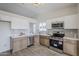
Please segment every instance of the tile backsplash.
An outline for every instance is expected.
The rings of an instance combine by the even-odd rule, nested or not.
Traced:
[[[78,38],[78,30],[76,29],[68,29],[64,30],[65,32],[65,36],[67,37]]]
[[[65,36],[68,37],[75,38],[79,38],[78,31],[79,33],[79,30],[75,29],[50,29],[45,33],[49,34],[53,34],[53,33],[58,31],[61,32],[65,33]],[[24,35],[28,35],[28,33],[27,29],[12,29],[11,32],[12,35],[18,35],[23,34]]]
[[[49,31],[48,29],[48,34],[53,34],[53,33],[58,31],[61,32],[65,33],[65,36],[68,37],[74,38],[78,38],[78,30],[76,29],[50,29]]]

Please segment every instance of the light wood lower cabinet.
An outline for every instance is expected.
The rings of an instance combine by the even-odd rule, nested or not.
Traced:
[[[49,47],[49,40],[48,36],[44,36],[40,35],[40,39],[39,40],[41,41],[39,41],[41,45],[43,45]]]
[[[49,39],[45,39],[44,43],[48,48],[49,46]]]
[[[11,45],[12,53],[16,52],[23,49],[27,48],[27,37],[20,37],[18,38],[12,38],[11,41]]]
[[[63,52],[67,54],[75,56],[79,55],[79,45],[78,47],[79,41],[75,40],[64,39],[63,44]]]
[[[13,48],[12,46],[12,52],[14,52],[18,51],[22,49],[21,46],[20,42],[21,44],[20,40],[15,40],[17,41],[14,40],[12,44]]]
[[[76,45],[68,43],[64,43],[64,53],[66,53],[70,55],[76,55],[77,51],[76,49]]]
[[[24,38],[21,40],[21,47],[22,49],[27,48],[27,39],[26,38],[28,37]]]

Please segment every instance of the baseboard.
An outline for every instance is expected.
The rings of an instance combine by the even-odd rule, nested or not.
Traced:
[[[10,49],[11,50],[7,50],[3,52],[0,53],[11,53],[12,50]]]
[[[27,47],[33,46],[35,44],[30,44],[32,45],[28,45]]]

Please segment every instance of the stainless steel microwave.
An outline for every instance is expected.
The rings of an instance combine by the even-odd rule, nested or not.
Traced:
[[[52,23],[52,26],[51,24],[52,28],[64,28],[64,22],[55,22],[57,23]]]

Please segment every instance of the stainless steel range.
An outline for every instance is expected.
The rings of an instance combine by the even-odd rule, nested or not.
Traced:
[[[51,48],[59,52],[61,51],[62,53],[63,49],[63,38],[65,35],[66,34],[62,34],[59,32],[55,33],[54,32],[52,36],[50,36],[50,47]]]

